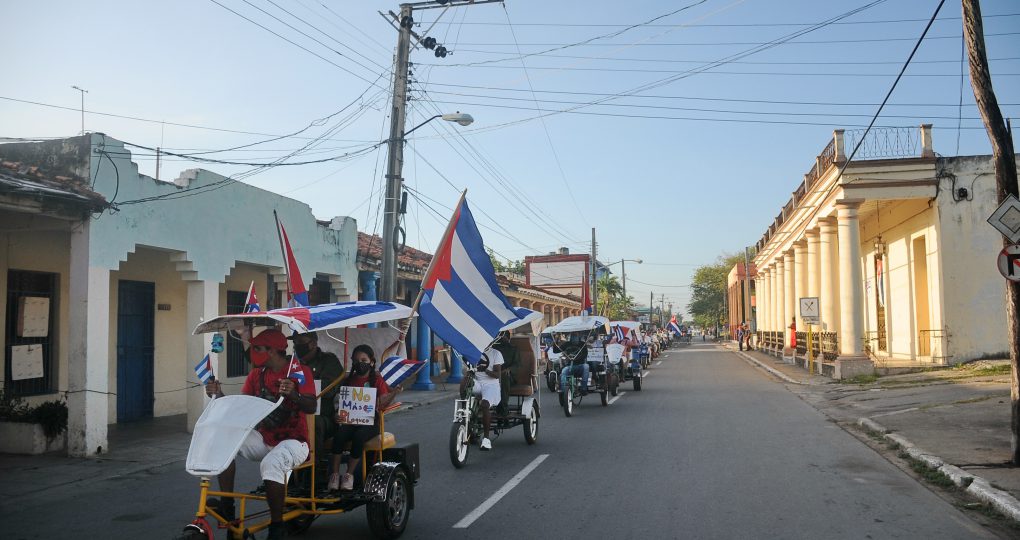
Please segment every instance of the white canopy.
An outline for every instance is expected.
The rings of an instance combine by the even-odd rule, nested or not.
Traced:
[[[564,319],[552,327],[547,328],[546,333],[556,333],[575,332],[590,331],[600,327],[605,328],[609,321],[606,317],[596,316],[572,316]]]

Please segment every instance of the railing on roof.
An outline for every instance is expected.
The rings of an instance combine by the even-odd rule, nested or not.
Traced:
[[[846,147],[850,153],[860,142],[860,147],[855,155],[853,160],[865,160],[910,157],[920,157],[921,137],[921,131],[914,127],[888,127],[886,128],[874,128],[864,137],[864,130],[850,130],[845,132]]]

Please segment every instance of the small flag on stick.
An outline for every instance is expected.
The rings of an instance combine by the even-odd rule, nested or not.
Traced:
[[[406,359],[396,356],[391,356],[384,361],[381,366],[379,372],[382,376],[388,387],[395,387],[411,376],[415,374],[421,369],[425,362]]]
[[[215,378],[212,364],[209,353],[195,366],[195,372],[200,382],[204,385]]]

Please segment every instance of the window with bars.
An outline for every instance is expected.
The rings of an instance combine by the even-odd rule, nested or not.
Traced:
[[[58,274],[32,271],[9,270],[7,276],[7,290],[4,389],[9,395],[26,396],[53,393],[56,378],[54,362],[55,350],[55,321],[57,313],[57,296]],[[31,299],[43,299],[48,300],[48,311],[45,324],[34,332],[26,332],[22,323],[26,302],[33,303]]]

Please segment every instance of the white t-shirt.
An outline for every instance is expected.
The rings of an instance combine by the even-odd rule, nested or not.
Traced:
[[[490,348],[483,353],[489,358],[489,364],[484,370],[493,370],[495,366],[502,365],[504,364],[504,359],[502,355],[498,350]],[[494,381],[498,382],[498,379],[490,376],[481,369],[481,363],[485,360],[480,360],[479,369],[475,376],[477,382],[485,382]]]

